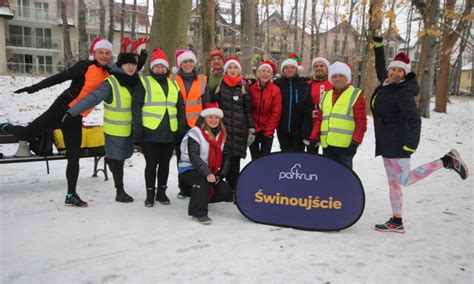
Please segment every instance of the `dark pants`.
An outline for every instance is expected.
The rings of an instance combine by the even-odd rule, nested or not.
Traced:
[[[123,183],[124,169],[124,162],[123,160],[119,160],[111,159],[106,157],[105,160],[109,167],[113,175],[114,183],[116,189],[123,189],[124,185]]]
[[[270,154],[271,152],[272,145],[273,141],[273,136],[269,137],[264,136],[262,132],[258,132],[256,136],[256,138],[253,144],[249,147],[251,154],[252,160],[254,160],[260,157]]]
[[[352,161],[354,156],[346,153],[346,148],[332,147],[330,146],[326,148],[323,148],[323,156],[327,157],[338,162],[347,166],[352,169],[352,165],[353,165]]]
[[[277,136],[279,141],[280,147],[282,152],[304,152],[304,146],[305,146],[299,133],[283,133],[277,132]]]
[[[206,177],[202,176],[197,170],[189,170],[179,175],[179,179],[182,189],[183,194],[190,197],[190,201],[188,209],[188,215],[197,217],[208,216],[208,203],[215,203],[223,201],[232,201],[232,192],[230,186],[226,182],[222,180],[215,184],[214,185],[215,194],[209,199],[208,193],[212,185],[207,181]]]
[[[241,158],[237,157],[232,157],[230,161],[230,164],[228,173],[226,177],[226,180],[229,185],[232,189],[234,191],[235,191],[237,182],[240,172],[240,162]]]
[[[49,109],[34,120],[27,126],[20,126],[16,125],[6,127],[5,130],[13,134],[20,140],[30,140],[38,136],[47,129],[61,128],[63,134],[66,151],[67,164],[66,173],[68,188],[68,193],[72,194],[76,192],[76,188],[79,172],[79,160],[81,151],[80,147],[82,139],[82,115],[68,120],[62,127],[60,124],[62,118],[68,109],[60,99],[57,99],[50,107]]]
[[[175,145],[174,143],[145,142],[141,143],[141,145],[146,162],[145,175],[146,188],[154,188],[157,179],[158,184],[158,188],[166,186],[169,174],[169,170],[170,162],[173,152]]]

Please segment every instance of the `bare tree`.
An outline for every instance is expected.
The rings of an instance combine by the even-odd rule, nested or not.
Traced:
[[[105,7],[104,0],[99,0],[99,8],[100,6],[99,16],[100,28],[99,26],[100,32],[99,31],[100,35],[101,38],[105,38],[106,35],[105,30],[106,15],[106,11]]]
[[[347,63],[348,61],[348,55],[346,54],[348,41],[348,37],[351,27],[351,26],[353,15],[354,8],[357,2],[357,0],[351,0],[350,4],[349,19],[348,21],[349,25],[349,30],[344,33],[344,37],[342,49],[341,53],[342,55],[343,61]]]
[[[86,59],[88,56],[88,41],[86,29],[86,19],[87,9],[84,0],[78,0],[78,21],[79,43],[79,58],[82,59]]]
[[[61,10],[60,9],[61,16],[63,33],[64,51],[64,61],[65,67],[66,69],[72,66],[73,58],[71,46],[70,35],[68,21],[67,11],[67,7],[65,1],[67,0],[61,0],[60,4]]]
[[[299,0],[293,0],[295,1],[294,16],[294,39],[293,50],[294,52],[298,52],[298,18],[299,10],[298,3],[299,5]]]
[[[136,39],[137,21],[137,0],[134,0],[133,3],[132,19],[131,28],[131,35],[130,35],[132,40],[134,40]]]
[[[231,3],[231,23],[232,27],[234,30],[232,34],[232,42],[231,53],[234,54],[235,54],[236,51],[235,48],[237,44],[236,31],[235,33],[236,21],[236,0],[232,0]]]
[[[396,15],[394,11],[395,7],[395,0],[392,0],[392,1],[389,7],[389,12],[388,10],[387,14],[389,18],[389,25],[385,39],[385,42],[389,48],[392,40],[392,31],[394,30],[395,20]],[[389,51],[385,52],[385,61],[388,62],[389,56]]]
[[[201,23],[202,45],[202,49],[204,57],[203,59],[206,63],[202,65],[202,70],[205,74],[207,71],[209,66],[208,57],[209,52],[216,47],[216,5],[215,0],[201,0]]]
[[[450,72],[450,59],[453,47],[463,30],[469,26],[469,20],[465,19],[471,13],[472,7],[472,1],[468,0],[464,2],[464,10],[458,22],[456,28],[452,27],[453,19],[458,16],[455,10],[455,6],[456,0],[446,0],[444,22],[443,32],[441,42],[441,46],[440,65],[435,87],[436,94],[435,107],[434,111],[445,113],[447,109],[448,94],[449,84],[448,80]]]
[[[114,11],[114,0],[109,0],[109,22],[108,39],[111,43],[113,42],[115,29],[114,24],[115,24]]]
[[[125,9],[125,4],[126,4],[125,0],[122,0],[121,6],[120,21],[120,41],[121,43],[124,37],[125,23],[125,16],[126,18]]]
[[[256,6],[253,0],[242,0],[242,6],[243,8],[241,21],[242,25],[241,45],[242,49],[242,68],[243,66],[242,74],[246,77],[251,77],[253,74],[252,62],[255,43],[256,21]]]
[[[303,17],[302,21],[303,21],[302,25],[301,40],[299,54],[301,56],[303,56],[304,50],[304,42],[306,33],[305,28],[306,30],[306,16],[307,4],[307,0],[305,0],[304,3],[303,13]]]

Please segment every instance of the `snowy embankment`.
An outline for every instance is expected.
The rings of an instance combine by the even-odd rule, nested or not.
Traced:
[[[93,159],[81,159],[81,172],[78,184],[78,193],[90,204],[88,209],[69,208],[63,206],[66,187],[64,173],[66,161],[50,162],[51,174],[46,175],[45,163],[1,164],[0,182],[0,283],[90,283],[217,282],[396,283],[473,283],[473,177],[463,182],[455,173],[442,169],[426,179],[406,189],[404,216],[406,234],[382,233],[373,230],[373,225],[387,220],[391,214],[386,178],[381,158],[374,158],[374,138],[372,121],[369,117],[369,129],[354,161],[354,168],[363,182],[366,192],[366,207],[362,218],[352,227],[337,233],[310,232],[255,224],[243,217],[234,205],[223,203],[210,205],[210,216],[215,221],[208,227],[191,221],[187,214],[188,200],[177,200],[177,170],[172,167],[168,184],[171,206],[156,205],[152,208],[144,208],[145,189],[143,173],[145,163],[142,154],[136,154],[126,162],[125,177],[126,190],[136,199],[132,204],[119,204],[114,201],[113,181],[91,177]],[[423,119],[421,143],[417,152],[412,159],[412,167],[440,157],[452,147],[457,148],[474,173],[473,140],[474,98],[451,98],[447,114],[432,113],[431,119]],[[67,84],[43,90],[35,94],[12,94],[15,89],[29,85],[40,79],[0,76],[0,122],[27,123],[47,108]],[[13,145],[1,145],[0,152],[12,154],[17,147]],[[92,121],[100,121],[100,114],[96,114]],[[274,152],[279,150],[278,144],[274,142]],[[249,156],[241,165],[249,163]]]

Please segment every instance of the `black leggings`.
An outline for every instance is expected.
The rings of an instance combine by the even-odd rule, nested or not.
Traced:
[[[144,156],[146,161],[145,174],[145,178],[146,188],[154,188],[156,179],[158,180],[158,188],[166,186],[169,174],[169,166],[170,162],[173,152],[175,144],[173,143],[145,142],[142,142],[141,145]]]
[[[273,140],[273,136],[268,137],[264,136],[261,132],[259,132],[256,137],[255,141],[249,147],[251,153],[252,161],[260,157],[267,155],[271,153],[271,151]]]
[[[228,184],[229,184],[233,191],[235,191],[237,183],[238,178],[240,173],[240,164],[241,158],[239,157],[232,157],[230,161],[230,164],[228,173],[226,177],[226,180]]]
[[[57,99],[50,107],[49,109],[34,120],[27,126],[11,125],[5,128],[6,131],[13,134],[20,140],[30,140],[39,135],[46,130],[58,128],[60,127],[63,133],[64,141],[66,148],[66,154],[67,162],[66,175],[68,187],[68,193],[72,194],[76,193],[76,188],[79,172],[80,147],[82,138],[82,116],[78,116],[69,120],[63,125],[60,124],[62,118],[68,109],[61,100]]]

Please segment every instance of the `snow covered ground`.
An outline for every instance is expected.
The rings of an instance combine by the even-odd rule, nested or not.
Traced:
[[[141,154],[135,154],[125,165],[125,187],[136,201],[130,204],[119,204],[114,201],[113,180],[104,182],[103,177],[91,178],[93,159],[81,159],[81,172],[78,184],[78,193],[90,203],[88,209],[68,208],[63,205],[66,188],[64,173],[66,161],[51,161],[51,174],[47,175],[44,163],[7,164],[1,166],[0,179],[0,283],[144,283],[167,282],[227,282],[382,283],[474,283],[473,266],[474,253],[473,232],[473,177],[463,181],[455,173],[442,169],[426,179],[406,189],[404,219],[407,232],[403,234],[381,233],[373,230],[374,224],[386,221],[391,215],[386,179],[381,158],[374,158],[374,138],[372,121],[369,117],[369,129],[354,161],[354,168],[363,182],[366,192],[366,207],[363,216],[354,226],[337,233],[310,232],[256,224],[243,217],[234,205],[226,203],[210,204],[210,216],[215,221],[209,227],[192,222],[187,215],[188,200],[177,200],[177,173],[173,166],[168,181],[171,206],[156,205],[152,208],[144,208],[145,189],[143,173],[145,163]],[[457,148],[473,171],[473,121],[474,99],[451,98],[447,114],[432,113],[432,119],[423,119],[422,136],[419,149],[412,159],[412,166],[436,159],[453,147]],[[34,78],[0,76],[0,121],[26,123],[46,109],[65,85],[44,90],[36,94],[12,94],[15,89],[29,85],[40,79]],[[17,149],[15,145],[2,145],[0,152],[12,154]],[[248,157],[241,165],[250,162]],[[279,150],[276,142],[273,150]]]

